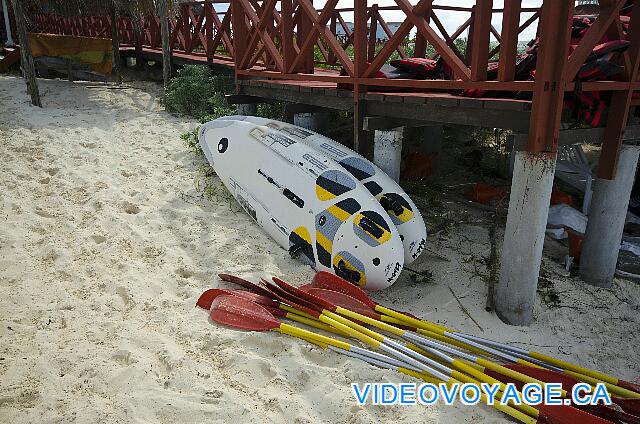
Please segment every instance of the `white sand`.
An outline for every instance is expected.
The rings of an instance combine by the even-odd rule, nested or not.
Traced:
[[[309,423],[332,422],[368,423],[373,422],[510,422],[500,414],[487,408],[441,407],[356,407],[349,383],[372,381],[413,381],[275,333],[245,333],[212,325],[194,303],[204,289],[224,285],[214,276],[221,271],[257,276],[265,272],[281,275],[298,284],[308,281],[313,270],[289,258],[236,205],[221,194],[215,201],[206,200],[195,188],[196,169],[203,164],[185,149],[178,135],[195,126],[195,122],[169,116],[157,102],[158,86],[137,83],[138,89],[112,90],[62,81],[40,81],[44,109],[29,107],[22,80],[0,75],[0,422],[282,422]],[[450,259],[450,263],[425,254],[413,268],[432,271],[433,283],[412,283],[407,271],[392,288],[376,296],[381,301],[466,331],[548,352],[636,381],[640,372],[639,284],[617,279],[614,290],[598,290],[567,277],[553,259],[545,259],[544,273],[561,297],[561,308],[537,307],[535,324],[529,328],[510,328],[484,310],[486,285],[475,271],[486,272],[481,260],[488,252],[487,229],[481,225],[462,224],[444,237],[431,237],[430,246]],[[485,330],[481,332],[461,311],[448,286]],[[470,213],[470,221],[483,219]]]

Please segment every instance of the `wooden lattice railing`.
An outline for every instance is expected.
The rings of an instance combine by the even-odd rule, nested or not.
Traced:
[[[640,6],[634,6],[631,22],[623,22],[620,13],[626,0],[600,0],[601,14],[570,53],[571,22],[574,12],[574,0],[544,0],[541,8],[523,8],[521,0],[507,0],[503,9],[494,9],[492,0],[477,0],[472,8],[433,4],[434,0],[418,0],[414,5],[407,0],[394,0],[396,5],[380,7],[365,0],[354,0],[351,8],[338,8],[338,0],[327,0],[323,8],[317,11],[311,0],[208,0],[203,2],[183,3],[176,18],[170,18],[170,43],[173,52],[225,61],[234,67],[237,80],[248,77],[345,83],[353,87],[354,111],[364,91],[388,87],[409,91],[478,89],[499,92],[531,92],[533,100],[528,149],[532,151],[555,151],[565,92],[574,90],[612,92],[600,168],[600,176],[613,176],[622,134],[631,106],[635,105],[634,90],[639,89],[638,76],[640,41]],[[605,35],[610,39],[629,40],[632,46],[621,56],[624,73],[611,80],[574,83],[575,77],[591,52]],[[393,57],[425,57],[429,52],[444,61],[453,71],[452,79],[432,80],[375,78],[376,72]],[[49,15],[39,15],[36,22],[37,31],[103,37],[110,37],[109,17],[87,17],[65,18]],[[148,15],[141,24],[142,31],[138,32],[129,17],[122,17],[118,25],[122,45],[153,49],[161,48],[159,18]],[[516,79],[519,35],[536,21],[539,38],[535,78]],[[466,14],[466,20],[455,32],[447,33],[441,14],[445,12]],[[400,13],[403,18],[398,28],[392,32],[388,22],[389,13]],[[487,72],[489,61],[497,58],[497,78],[488,81]],[[491,23],[493,14],[501,14],[501,31],[497,30]],[[468,30],[468,39],[463,53],[457,40]],[[384,41],[377,36],[378,26],[385,33]],[[407,41],[412,30],[417,31],[414,39]],[[630,30],[623,31],[625,23]]]

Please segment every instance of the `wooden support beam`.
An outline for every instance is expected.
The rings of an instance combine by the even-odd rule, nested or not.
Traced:
[[[284,105],[285,111],[285,115],[290,114],[311,113],[326,112],[329,110],[326,108],[314,105],[303,104],[299,103],[288,103]]]
[[[604,142],[602,148],[598,170],[598,177],[604,179],[614,179],[616,174],[618,160],[619,156],[625,128],[627,124],[631,102],[633,95],[633,89],[625,91],[614,92],[611,99],[608,114],[607,122],[604,135]],[[628,51],[630,60],[629,81],[637,81],[638,77],[640,62],[640,3],[636,2],[633,7],[631,21],[629,27],[629,40],[631,44]]]
[[[491,21],[493,4],[493,0],[477,0],[473,22],[474,26],[473,37],[471,41],[471,47],[472,53],[470,66],[471,68],[471,81],[484,81],[487,77],[487,72],[489,48],[491,29]]]
[[[263,103],[268,102],[263,98],[254,96],[239,94],[234,94],[230,95],[225,95],[225,99],[227,104],[231,105],[244,104],[250,104]]]
[[[364,130],[368,131],[383,130],[391,130],[398,127],[420,127],[429,126],[428,122],[411,119],[394,118],[382,116],[366,116],[364,119]],[[438,125],[436,124],[430,123],[433,125]]]
[[[504,7],[502,25],[502,35],[500,45],[500,49],[498,73],[498,81],[513,81],[515,78],[515,72],[517,48],[519,31],[519,23],[521,8],[521,0],[505,0]]]
[[[571,19],[573,15],[574,6],[573,2],[559,1],[544,1],[539,25],[540,33],[540,41],[538,52],[537,67],[530,124],[528,147],[529,152],[555,152],[557,148],[566,82],[566,69],[571,27]]]

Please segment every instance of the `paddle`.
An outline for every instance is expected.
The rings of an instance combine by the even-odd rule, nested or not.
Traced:
[[[349,351],[351,346],[347,343],[343,342],[279,322],[269,311],[257,304],[241,297],[230,295],[219,295],[212,300],[210,314],[212,321],[231,327],[254,331],[277,331],[295,337],[318,342],[330,346],[334,346],[345,351]],[[554,421],[547,421],[542,417],[537,420],[522,413],[507,405],[503,405],[499,402],[495,402],[493,407],[502,411],[526,424],[548,424]],[[460,382],[432,369],[430,374],[449,385],[460,383]],[[410,369],[398,367],[397,370],[406,374],[425,379],[424,375]],[[486,397],[482,394],[482,398],[486,403]],[[596,421],[601,424],[608,421]]]
[[[209,289],[203,293],[197,301],[196,306],[209,310],[214,299],[219,296],[224,295],[231,295],[243,298],[247,300],[252,301],[262,306],[277,317],[285,318],[308,325],[315,328],[341,335],[346,335],[328,325],[312,319],[294,313],[292,308],[268,297],[253,293],[248,291],[238,290],[229,290],[217,289]]]
[[[527,383],[542,383],[526,375],[517,373],[479,357],[471,355],[454,348],[446,346],[416,334],[369,317],[332,303],[328,300],[326,295],[329,291],[325,289],[314,291],[310,289],[303,291],[274,276],[273,281],[284,290],[323,308],[323,313],[328,310],[368,324],[420,345],[430,353],[437,356],[448,364],[484,382],[492,384],[497,383],[494,379],[471,367],[466,363],[452,358],[444,353],[452,354],[485,367],[509,374]],[[517,358],[503,354],[504,357],[517,362]],[[315,296],[314,292],[324,297]],[[341,299],[332,296],[336,301]]]
[[[440,363],[377,333],[338,315],[336,313],[344,314],[353,318],[384,329],[397,335],[402,335],[403,330],[350,311],[332,304],[309,293],[301,290],[274,276],[273,281],[282,289],[294,296],[305,300],[310,303],[316,304],[323,314],[354,329],[363,334],[380,342],[380,349],[386,344],[443,372],[451,378],[478,385],[478,381],[448,367]],[[561,408],[540,408],[556,423],[603,423],[607,421],[571,407],[565,405]],[[505,386],[499,381],[477,370],[465,363],[454,359],[435,349],[428,348],[429,352],[437,356],[447,363],[484,382],[491,384],[499,384],[504,391]],[[541,417],[541,410],[527,405],[515,405],[516,408],[536,418]],[[268,281],[262,281],[270,288],[272,287]],[[423,339],[416,335],[409,337]],[[367,342],[364,338],[360,340]],[[391,354],[395,353],[386,351]]]
[[[418,328],[422,328],[431,332],[457,340],[479,349],[485,350],[497,356],[495,350],[491,351],[487,348],[504,349],[510,351],[512,358],[515,353],[536,360],[536,364],[558,371],[567,370],[567,374],[575,377],[590,384],[595,384],[599,382],[605,382],[609,391],[625,397],[640,398],[640,388],[635,384],[609,376],[605,374],[582,367],[533,351],[528,351],[485,339],[460,333],[437,324],[415,318],[382,306],[371,300],[362,289],[335,275],[327,272],[321,271],[314,276],[313,285],[317,287],[329,289],[347,294],[368,305],[377,312],[394,317]],[[515,362],[527,365],[537,365],[528,361],[524,361],[520,358]]]

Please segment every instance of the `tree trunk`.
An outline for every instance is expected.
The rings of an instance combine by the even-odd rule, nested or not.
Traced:
[[[119,35],[118,28],[119,14],[117,9],[114,4],[111,9],[111,27],[112,49],[113,63],[116,75],[116,80],[118,84],[122,84],[122,72],[121,67],[122,65],[119,48],[120,45],[119,40]]]
[[[42,107],[40,96],[37,84],[34,62],[31,50],[28,42],[26,20],[23,7],[22,0],[12,0],[12,2],[17,29],[21,55],[21,65],[23,76],[27,86],[27,90],[31,97],[32,104],[39,107]]]
[[[171,76],[171,54],[169,42],[169,30],[168,13],[167,0],[158,0],[157,5],[160,21],[163,56],[163,74],[164,88],[167,89]]]

